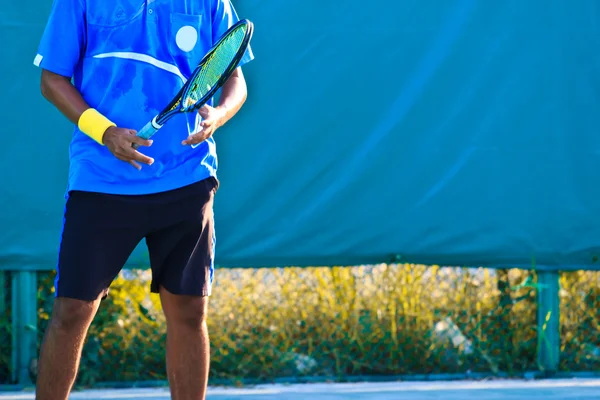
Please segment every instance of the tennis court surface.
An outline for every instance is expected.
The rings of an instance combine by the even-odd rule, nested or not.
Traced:
[[[414,382],[380,383],[322,384],[290,385],[264,385],[241,389],[227,388],[209,388],[208,400],[257,400],[261,399],[294,400],[308,399],[315,400],[367,399],[376,400],[408,399],[413,400],[439,399],[450,400],[475,399],[496,400],[502,399],[523,400],[534,398],[551,400],[556,399],[600,399],[600,379],[569,379],[563,380],[518,381],[513,380],[478,382]],[[101,400],[142,399],[165,400],[170,399],[168,389],[153,389],[93,390],[73,393],[70,399]],[[20,392],[8,393],[0,393],[0,400],[27,400],[34,399],[33,393]]]

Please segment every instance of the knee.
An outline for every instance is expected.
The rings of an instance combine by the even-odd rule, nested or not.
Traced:
[[[56,329],[67,331],[78,330],[84,327],[87,327],[93,318],[97,306],[96,302],[90,302],[66,298],[57,298],[54,305],[51,323]]]
[[[205,326],[206,322],[207,306],[206,298],[202,297],[196,297],[179,303],[177,308],[173,308],[167,317],[167,323],[173,324],[179,327],[196,330],[201,329]]]

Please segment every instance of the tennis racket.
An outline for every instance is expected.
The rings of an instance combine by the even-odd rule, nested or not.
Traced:
[[[190,77],[177,94],[166,107],[142,128],[136,135],[146,140],[154,135],[170,118],[179,113],[187,113],[196,111],[210,100],[218,89],[226,82],[237,67],[249,44],[253,31],[253,24],[247,18],[239,21],[229,28],[202,59]],[[138,144],[134,144],[133,148],[138,148]]]

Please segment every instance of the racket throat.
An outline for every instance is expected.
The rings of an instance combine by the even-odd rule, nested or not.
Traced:
[[[157,130],[161,128],[162,128],[163,125],[159,124],[157,121],[157,116],[156,116],[151,120],[151,124],[153,128]]]

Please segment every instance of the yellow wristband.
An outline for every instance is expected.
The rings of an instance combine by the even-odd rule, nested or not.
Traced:
[[[78,121],[78,126],[80,130],[100,144],[104,146],[103,140],[103,136],[106,130],[110,127],[117,126],[96,110],[91,107],[82,113]]]

